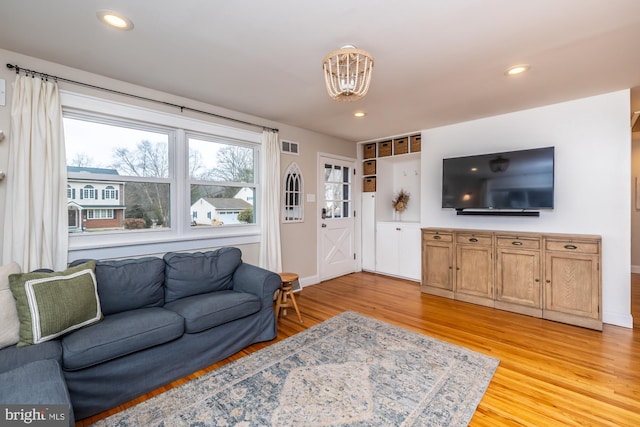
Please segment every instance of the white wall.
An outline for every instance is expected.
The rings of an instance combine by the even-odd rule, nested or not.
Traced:
[[[628,327],[633,325],[630,309],[630,244],[631,234],[630,199],[631,133],[629,125],[630,111],[630,90],[602,95],[423,131],[421,165],[422,172],[421,223],[423,227],[441,227],[551,232],[601,235],[603,252],[603,322]],[[542,211],[539,218],[527,217],[457,216],[453,209],[441,209],[442,158],[540,147],[555,146],[555,209]]]

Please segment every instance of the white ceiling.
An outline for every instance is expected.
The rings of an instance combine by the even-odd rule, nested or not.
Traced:
[[[13,51],[256,116],[356,141],[389,136],[618,90],[640,86],[640,0],[383,0],[239,0],[233,1],[211,0],[0,0],[0,48]],[[321,63],[323,56],[347,43],[370,52],[375,60],[372,84],[368,95],[361,101],[342,103],[331,100],[325,92]],[[117,31],[97,21],[96,11],[108,8],[128,16],[136,27],[131,31]],[[531,71],[522,76],[507,78],[503,73],[507,67],[521,63],[531,64]],[[364,119],[355,119],[352,114],[358,109],[368,113]],[[631,111],[640,110],[639,103]]]

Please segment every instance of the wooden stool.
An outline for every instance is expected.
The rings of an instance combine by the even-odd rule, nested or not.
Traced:
[[[295,310],[300,323],[304,323],[302,318],[294,296],[292,283],[298,280],[299,276],[294,273],[283,272],[285,273],[279,273],[281,278],[282,283],[277,297],[276,310],[275,308],[277,320],[280,316],[280,311],[283,310],[283,314],[286,315],[286,308],[293,307]]]

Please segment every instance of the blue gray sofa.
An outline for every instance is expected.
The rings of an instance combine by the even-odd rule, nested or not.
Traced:
[[[273,307],[273,295],[280,285],[280,275],[243,262],[238,248],[222,248],[215,251],[191,253],[168,253],[162,258],[153,257],[96,262],[95,273],[103,320],[65,335],[61,339],[25,347],[10,347],[0,350],[0,378],[12,369],[29,369],[28,361],[47,360],[49,376],[55,376],[55,361],[60,367],[76,419],[81,419],[114,407],[179,378],[183,377],[223,359],[254,343],[275,339],[277,330]],[[64,387],[60,392],[63,400]]]

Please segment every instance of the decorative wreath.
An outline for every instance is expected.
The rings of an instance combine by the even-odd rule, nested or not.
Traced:
[[[409,200],[410,198],[410,194],[404,190],[402,188],[395,196],[393,200],[392,199],[392,204],[395,211],[399,212],[403,212],[406,208]]]

